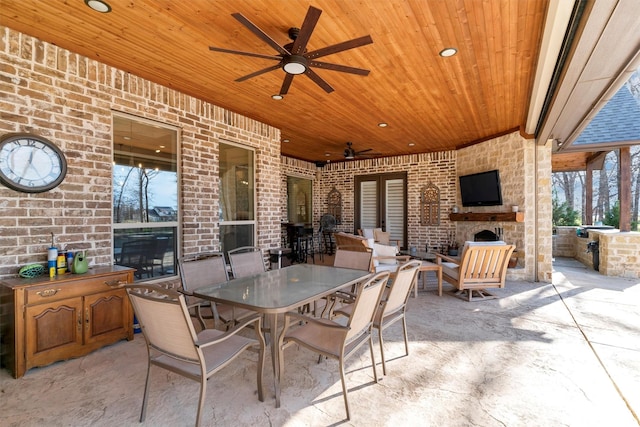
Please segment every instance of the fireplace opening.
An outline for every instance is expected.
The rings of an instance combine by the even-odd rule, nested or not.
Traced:
[[[497,228],[495,232],[486,229],[478,232],[478,233],[474,234],[474,241],[479,242],[485,242],[496,241],[500,240],[500,232]]]

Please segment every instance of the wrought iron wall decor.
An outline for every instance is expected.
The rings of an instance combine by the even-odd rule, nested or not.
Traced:
[[[342,214],[342,197],[340,192],[334,186],[328,195],[327,200],[327,213],[333,215],[335,219],[337,224],[341,224]]]
[[[421,225],[426,226],[440,225],[440,191],[438,187],[430,181],[428,184],[421,189],[420,196]]]

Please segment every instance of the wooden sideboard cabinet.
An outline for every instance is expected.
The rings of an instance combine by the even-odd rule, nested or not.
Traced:
[[[33,279],[11,278],[0,281],[0,303],[5,309],[0,321],[2,366],[10,370],[15,378],[23,376],[28,369],[75,357],[83,356],[99,348],[123,339],[133,340],[133,312],[123,284],[133,282],[134,269],[117,266],[92,267],[86,274],[65,274],[54,278],[40,277]]]

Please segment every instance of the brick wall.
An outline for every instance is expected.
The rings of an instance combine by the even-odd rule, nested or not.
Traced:
[[[63,150],[70,166],[66,179],[59,187],[47,193],[25,195],[0,186],[0,202],[3,212],[0,222],[0,277],[14,275],[20,266],[32,262],[44,262],[53,231],[59,244],[87,250],[91,265],[112,264],[111,125],[112,110],[180,127],[182,254],[219,249],[218,196],[218,144],[222,141],[242,144],[255,149],[257,178],[257,244],[264,249],[280,246],[280,221],[286,217],[286,174],[313,178],[315,227],[326,210],[326,196],[334,186],[342,193],[344,221],[338,229],[354,233],[354,175],[407,171],[409,212],[408,223],[408,245],[420,248],[445,241],[450,232],[456,231],[458,241],[466,240],[464,225],[448,221],[448,215],[454,205],[458,205],[457,175],[498,167],[501,171],[506,210],[517,203],[526,214],[527,223],[504,226],[508,238],[522,244],[526,253],[523,270],[513,277],[533,280],[534,238],[534,200],[547,190],[530,178],[546,179],[544,163],[537,171],[534,165],[546,152],[537,153],[532,143],[513,133],[464,150],[335,163],[318,168],[314,164],[280,156],[279,130],[192,97],[155,84],[0,26],[0,96],[0,132],[33,132],[49,138]],[[418,208],[420,191],[430,181],[441,190],[440,226],[421,226]],[[544,253],[539,258],[544,266],[547,262]],[[549,215],[549,254],[551,245],[550,219]]]
[[[279,246],[279,222],[281,217],[280,158],[279,130],[191,97],[0,26],[0,133],[27,132],[44,136],[60,147],[67,158],[68,172],[62,184],[50,192],[26,195],[0,185],[0,277],[15,275],[20,266],[34,262],[46,262],[46,251],[54,232],[57,244],[86,250],[91,266],[112,264],[112,204],[111,181],[112,155],[111,128],[112,110],[180,127],[182,249],[183,254],[219,248],[218,189],[218,143],[225,140],[256,149],[257,191],[257,244],[264,248]]]
[[[317,195],[314,207],[314,218],[317,223],[327,207],[327,196],[334,186],[342,195],[342,210],[343,222],[337,228],[341,231],[352,233],[356,231],[354,227],[354,176],[380,173],[407,172],[408,232],[408,245],[424,249],[427,243],[431,245],[446,241],[449,232],[456,228],[448,219],[448,214],[455,203],[456,151],[443,152],[360,160],[328,164],[319,170],[321,178],[314,187]],[[441,206],[440,217],[440,226],[420,226],[420,213],[418,208],[420,201],[420,191],[430,181],[440,189]]]
[[[508,270],[507,276],[508,280],[532,280],[551,281],[551,259],[550,150],[545,147],[539,149],[532,140],[523,139],[517,132],[457,151],[331,163],[321,168],[316,168],[315,164],[283,158],[282,172],[283,218],[286,217],[286,174],[291,173],[298,176],[306,175],[314,180],[314,223],[316,227],[327,206],[326,201],[329,192],[334,186],[342,195],[343,222],[337,227],[339,231],[354,232],[354,175],[361,175],[407,171],[408,213],[408,245],[423,248],[445,242],[451,232],[455,232],[458,243],[473,239],[473,234],[484,229],[503,228],[505,241],[516,245],[524,254],[518,261],[518,268]],[[453,222],[448,219],[453,206],[461,206],[457,176],[491,169],[500,169],[504,206],[474,208],[473,212],[511,211],[511,205],[517,205],[525,214],[525,223],[505,222]],[[421,226],[419,213],[420,191],[427,182],[433,182],[441,191],[440,226]],[[550,207],[536,208],[535,197],[548,197]],[[548,239],[535,230],[537,224],[542,224],[543,231],[548,229]],[[536,238],[544,242],[539,249],[536,244]]]

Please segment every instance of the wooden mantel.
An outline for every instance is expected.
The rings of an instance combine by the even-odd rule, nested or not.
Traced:
[[[505,222],[509,221],[514,222],[524,222],[524,212],[492,212],[474,213],[468,212],[470,213],[451,213],[448,218],[452,221],[501,221]]]

